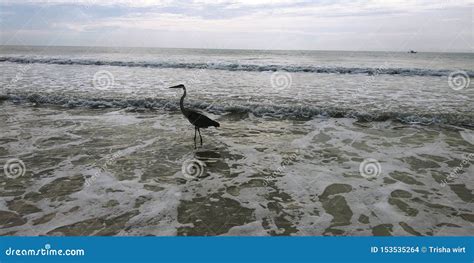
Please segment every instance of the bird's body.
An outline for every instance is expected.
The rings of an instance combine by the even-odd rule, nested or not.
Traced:
[[[219,123],[196,111],[192,110],[188,110],[185,114],[186,117],[189,121],[193,125],[198,128],[207,128],[212,126],[217,127],[221,126],[220,125]]]
[[[195,128],[195,133],[194,137],[195,149],[196,147],[196,131],[199,133],[201,146],[202,144],[202,137],[200,132],[200,128],[207,128],[213,126],[217,128],[221,125],[217,122],[198,112],[194,110],[184,108],[184,99],[186,95],[186,89],[184,85],[180,84],[181,85],[174,86],[169,88],[182,88],[184,92],[183,95],[180,100],[180,108],[182,113]]]

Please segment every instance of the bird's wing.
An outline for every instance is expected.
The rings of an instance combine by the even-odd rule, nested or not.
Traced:
[[[219,127],[219,123],[196,111],[192,110],[190,110],[189,112],[188,110],[188,115],[187,117],[192,124],[199,127],[204,127],[215,126]]]
[[[202,111],[194,110],[194,109],[192,110],[188,110],[188,118],[195,119],[199,119],[205,117],[207,118]]]

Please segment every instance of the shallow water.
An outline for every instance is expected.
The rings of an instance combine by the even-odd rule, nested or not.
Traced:
[[[52,104],[66,107],[115,108],[131,107],[176,110],[180,92],[166,88],[181,83],[187,86],[189,95],[186,101],[188,106],[217,114],[229,113],[251,113],[257,116],[292,118],[310,118],[319,116],[342,117],[352,117],[362,120],[401,120],[405,122],[438,123],[474,127],[474,92],[469,77],[474,76],[474,53],[427,53],[415,54],[380,52],[278,51],[151,49],[77,48],[71,47],[1,47],[0,52],[0,98],[20,103],[25,101],[40,104]],[[463,72],[456,78],[449,79],[451,73]]]
[[[0,182],[0,234],[5,235],[474,235],[473,223],[474,95],[470,79],[474,74],[473,54],[361,52],[148,49],[81,48],[77,47],[2,47],[0,52],[0,155]],[[194,150],[194,129],[180,113],[178,103],[182,91],[166,88],[183,82],[189,91],[185,106],[205,110],[208,116],[220,122],[221,127],[202,130],[204,145]],[[451,76],[454,72],[463,72],[455,79]]]
[[[0,204],[0,233],[4,235],[474,235],[474,228],[472,164],[474,148],[472,131],[453,127],[408,125],[394,122],[359,123],[352,119],[317,118],[310,120],[286,120],[230,114],[215,116],[221,124],[221,128],[203,130],[204,147],[193,150],[193,130],[180,114],[166,111],[135,111],[111,109],[63,109],[16,104],[6,101],[1,104],[1,141],[0,154],[2,163],[11,158],[19,158],[25,163],[25,173],[17,178],[0,177],[2,198]],[[362,161],[368,158],[379,160],[380,168],[378,176],[371,178],[362,177],[359,168]],[[199,159],[205,166],[202,175],[197,177],[183,175],[183,161]],[[462,169],[444,185],[443,180],[460,165]]]

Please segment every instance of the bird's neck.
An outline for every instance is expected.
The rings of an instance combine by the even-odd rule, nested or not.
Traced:
[[[184,99],[186,95],[186,90],[184,87],[183,90],[184,92],[180,100],[180,108],[183,114],[185,114],[186,111],[184,107]]]

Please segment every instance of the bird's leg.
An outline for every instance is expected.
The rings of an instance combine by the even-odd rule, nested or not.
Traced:
[[[197,128],[195,127],[194,141],[194,147],[196,150],[196,134]]]
[[[200,143],[202,147],[203,142],[202,144],[202,136],[201,135],[199,127],[198,130],[200,138]]]

